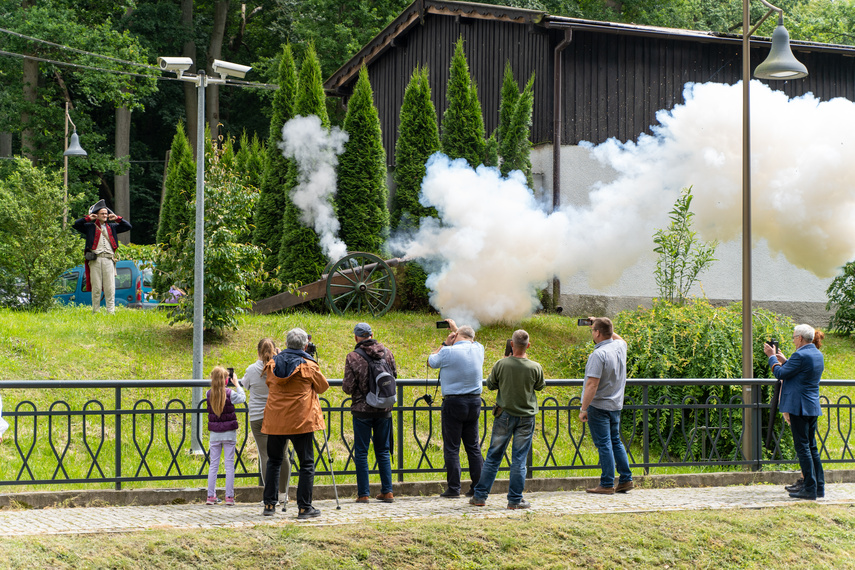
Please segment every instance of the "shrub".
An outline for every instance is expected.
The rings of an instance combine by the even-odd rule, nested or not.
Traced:
[[[681,305],[655,299],[652,309],[641,308],[620,313],[615,319],[615,329],[626,341],[628,346],[627,373],[628,378],[711,378],[734,379],[741,378],[741,304],[737,303],[724,307],[714,307],[704,298]],[[706,434],[708,447],[713,437],[720,457],[737,454],[739,441],[733,436],[741,431],[742,416],[741,409],[707,414],[707,410],[687,411],[680,414],[661,409],[659,419],[659,434],[650,433],[651,444],[659,443],[659,451],[681,458],[688,453],[701,454],[704,438],[699,435],[692,440],[692,450],[685,445],[696,419],[700,425],[725,427],[714,435]],[[758,308],[753,313],[754,378],[772,378],[771,372],[762,348],[764,342],[773,337],[780,340],[783,353],[790,354],[794,349],[791,339],[794,322],[789,318]],[[712,385],[708,386],[653,386],[648,389],[648,403],[655,406],[684,403],[704,404],[711,400],[738,405],[741,392],[741,386]],[[567,355],[582,378],[586,357],[593,348],[592,344]],[[626,389],[626,403],[642,404],[642,388],[634,386]],[[624,420],[626,430],[641,433],[641,416],[639,412],[634,422]],[[762,387],[761,400],[768,403],[772,393],[771,387]],[[782,418],[774,418],[779,429]],[[792,443],[785,441],[782,445],[788,447]],[[769,423],[767,413],[763,422]]]
[[[829,323],[830,329],[848,336],[855,330],[855,260],[844,265],[841,274],[834,278],[826,292],[828,299],[826,306],[827,311],[836,310]]]

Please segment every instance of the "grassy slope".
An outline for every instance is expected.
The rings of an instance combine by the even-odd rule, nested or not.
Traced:
[[[87,308],[64,308],[41,314],[0,310],[0,379],[161,379],[188,378],[192,367],[192,329],[185,325],[170,327],[164,313],[156,311],[136,311],[118,308],[116,315],[91,315]],[[238,331],[230,331],[221,338],[205,338],[205,375],[217,364],[232,366],[240,373],[255,360],[255,345],[262,336],[270,336],[283,345],[285,332],[299,325],[313,335],[313,342],[318,345],[322,368],[329,378],[342,377],[344,357],[353,347],[352,328],[357,318],[306,313],[241,317]],[[548,378],[572,378],[564,355],[567,345],[591,340],[587,329],[575,327],[575,320],[563,317],[538,315],[518,324],[484,327],[478,333],[478,339],[487,349],[485,368],[501,357],[505,342],[515,328],[522,326],[533,336],[529,356],[543,365]],[[369,319],[377,338],[395,352],[401,378],[425,378],[425,356],[444,339],[443,333],[435,329],[433,314],[393,313],[378,319]],[[850,379],[855,371],[855,339],[830,335],[824,349],[826,360],[825,378]]]

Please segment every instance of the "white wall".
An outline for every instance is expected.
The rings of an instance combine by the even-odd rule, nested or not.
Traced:
[[[829,316],[824,310],[826,299],[825,292],[832,279],[820,279],[808,271],[795,267],[779,255],[772,255],[763,240],[753,247],[752,262],[753,303],[820,326],[826,326]],[[606,314],[648,303],[658,292],[654,277],[655,261],[654,246],[651,235],[637,237],[650,243],[650,254],[624,272],[617,282],[601,290],[592,288],[584,274],[579,274],[571,280],[563,280],[561,284],[561,301],[570,314],[588,314],[587,310],[599,310]],[[563,146],[561,150],[561,205],[582,208],[588,207],[588,189],[597,182],[609,182],[615,179],[617,173],[592,158],[588,149],[577,146]],[[716,260],[710,270],[700,275],[700,284],[691,293],[720,302],[742,300],[742,259],[741,240],[720,244],[716,252]],[[532,150],[531,159],[536,181],[542,180],[542,187],[537,190],[550,197],[553,186],[552,145],[542,145]]]

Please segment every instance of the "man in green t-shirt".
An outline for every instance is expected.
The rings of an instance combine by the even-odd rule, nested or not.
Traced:
[[[513,354],[497,362],[493,367],[487,380],[487,389],[498,390],[496,402],[498,407],[493,424],[490,447],[470,505],[484,506],[508,444],[513,438],[507,509],[525,509],[531,506],[522,496],[525,484],[526,470],[526,461],[532,442],[538,405],[535,391],[543,390],[545,383],[541,365],[528,359],[526,351],[530,345],[529,334],[521,329],[514,332],[512,338]]]

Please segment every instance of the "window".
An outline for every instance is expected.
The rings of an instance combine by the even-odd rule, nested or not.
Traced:
[[[118,268],[115,281],[115,290],[126,289],[130,289],[132,286],[132,273],[130,268]]]
[[[77,288],[80,273],[77,271],[63,274],[60,278],[60,287],[59,294],[74,294]]]

